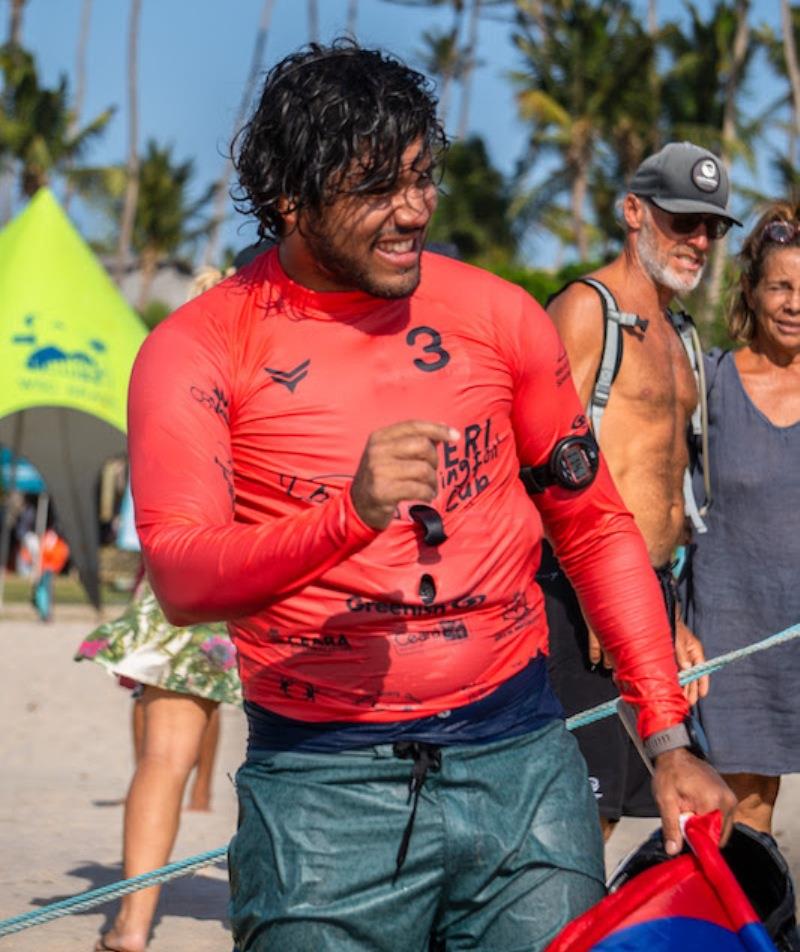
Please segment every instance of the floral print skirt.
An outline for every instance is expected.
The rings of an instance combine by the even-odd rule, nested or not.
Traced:
[[[166,619],[149,584],[144,579],[137,588],[127,608],[120,617],[97,628],[80,644],[74,660],[89,659],[101,665],[114,675],[140,683],[216,701],[242,705],[242,696],[236,661],[236,652],[224,623],[204,624],[183,628],[172,626]]]

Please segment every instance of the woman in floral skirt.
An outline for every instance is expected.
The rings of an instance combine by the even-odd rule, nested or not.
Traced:
[[[205,770],[197,776],[191,806],[205,808],[210,796],[210,774],[220,702],[241,704],[241,692],[234,648],[223,624],[209,624],[177,629],[167,622],[148,583],[142,580],[127,610],[118,619],[100,626],[80,644],[76,660],[91,659],[116,676],[138,684],[134,718],[136,768],[126,797],[123,842],[123,875],[126,879],[166,865],[176,838],[185,786],[193,766],[205,760]],[[159,895],[158,885],[123,896],[113,927],[97,941],[96,949],[117,952],[142,952],[146,947]],[[204,745],[207,749],[205,758],[200,755]]]
[[[75,660],[91,659],[119,678],[135,684],[138,697],[134,709],[135,771],[126,797],[123,838],[123,877],[131,878],[167,864],[177,834],[184,791],[192,767],[199,766],[190,806],[207,808],[210,797],[210,779],[219,721],[219,703],[242,704],[235,650],[223,623],[176,628],[166,619],[146,579],[141,581],[126,611],[118,619],[100,626],[81,643]],[[147,945],[161,887],[155,886],[124,895],[112,928],[97,940],[96,952],[143,952]],[[211,267],[196,277],[192,296],[208,289],[224,276]]]

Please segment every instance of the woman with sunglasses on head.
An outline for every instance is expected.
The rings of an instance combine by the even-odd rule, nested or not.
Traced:
[[[708,658],[751,644],[800,621],[800,587],[797,583],[800,543],[796,522],[800,504],[800,207],[777,201],[767,209],[744,242],[739,258],[740,274],[727,315],[728,335],[742,346],[732,351],[712,351],[706,359],[710,438],[705,462],[711,478],[711,504],[706,518],[707,532],[696,535],[692,545],[687,623],[702,641]],[[796,688],[800,677],[800,645],[790,642],[742,660],[714,674],[711,692],[700,703],[700,716],[710,744],[711,759],[740,800],[736,819],[770,835],[781,775],[800,771],[800,731],[797,724]]]

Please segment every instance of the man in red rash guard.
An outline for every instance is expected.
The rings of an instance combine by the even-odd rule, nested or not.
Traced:
[[[432,174],[446,143],[425,78],[384,54],[343,43],[290,55],[268,74],[259,104],[237,143],[241,203],[279,243],[241,272],[179,310],[147,339],[134,369],[130,403],[130,446],[137,519],[149,576],[171,622],[226,619],[238,649],[250,734],[247,760],[237,775],[240,823],[231,847],[232,923],[238,950],[542,949],[567,921],[603,896],[602,843],[586,771],[546,680],[544,600],[534,578],[545,528],[617,670],[621,693],[637,708],[641,736],[663,740],[654,782],[671,850],[680,846],[679,811],[733,808],[732,796],[717,775],[672,738],[688,711],[677,681],[666,613],[643,543],[600,460],[596,478],[573,486],[569,469],[531,503],[518,477],[520,465],[545,466],[566,448],[591,464],[591,441],[562,344],[546,315],[524,291],[484,272],[421,250],[437,195]]]

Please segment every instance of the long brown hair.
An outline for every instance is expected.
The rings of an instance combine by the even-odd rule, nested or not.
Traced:
[[[760,282],[764,269],[764,263],[769,253],[776,248],[800,246],[800,207],[786,201],[776,201],[767,206],[754,227],[745,239],[737,258],[740,271],[738,282],[733,290],[726,317],[726,323],[729,336],[735,341],[746,344],[752,341],[756,333],[756,316],[747,299]],[[764,230],[774,222],[786,222],[799,230],[790,241],[780,243],[764,239]]]

